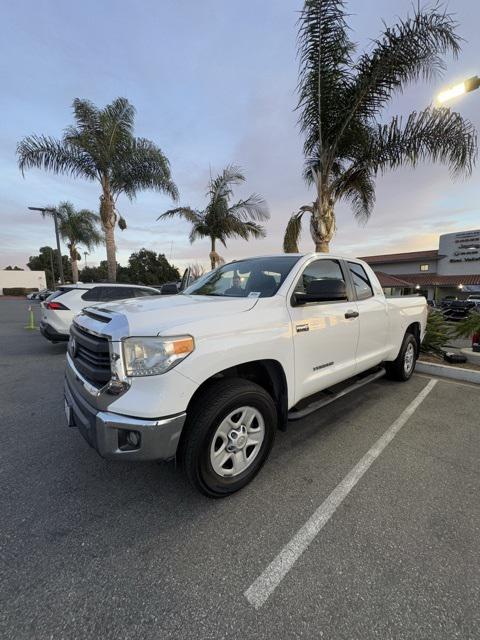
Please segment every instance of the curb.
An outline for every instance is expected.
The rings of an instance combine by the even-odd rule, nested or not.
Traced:
[[[471,383],[480,384],[480,371],[432,363],[423,362],[419,360],[416,364],[416,372],[438,376]]]

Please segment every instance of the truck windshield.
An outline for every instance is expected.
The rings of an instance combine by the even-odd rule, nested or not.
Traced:
[[[212,296],[261,298],[274,296],[293,267],[300,258],[298,255],[292,256],[286,256],[246,259],[224,265],[209,273],[186,289],[183,293],[187,295],[201,295]]]

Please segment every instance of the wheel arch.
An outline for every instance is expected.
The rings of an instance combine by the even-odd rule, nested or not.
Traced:
[[[421,340],[421,330],[420,323],[418,322],[413,322],[406,328],[405,335],[410,334],[414,336],[416,342],[417,348],[417,357],[420,352]]]
[[[191,406],[200,398],[204,391],[218,380],[224,378],[239,378],[248,380],[257,384],[263,388],[270,394],[274,401],[277,409],[278,421],[278,429],[286,431],[288,411],[288,387],[286,375],[283,367],[278,360],[270,359],[263,359],[261,360],[251,360],[225,369],[211,376],[207,379],[198,387],[188,403],[187,410],[187,415]]]

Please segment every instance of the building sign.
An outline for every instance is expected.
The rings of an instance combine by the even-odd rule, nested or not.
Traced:
[[[438,273],[448,275],[470,275],[480,273],[480,230],[473,230],[457,233],[445,234],[440,236],[439,251]]]
[[[472,232],[466,232],[455,234],[455,250],[453,253],[453,257],[450,258],[450,262],[471,262],[480,261],[480,231],[474,231]]]

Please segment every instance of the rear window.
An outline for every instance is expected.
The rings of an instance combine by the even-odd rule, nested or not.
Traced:
[[[82,295],[82,299],[88,301],[99,301],[103,298],[101,298],[102,291],[102,287],[95,287],[88,290]]]
[[[101,286],[95,287],[85,292],[81,299],[88,301],[108,302],[131,298],[136,297],[136,290],[134,287],[126,286],[114,286],[103,285]],[[149,293],[148,295],[153,295]]]

